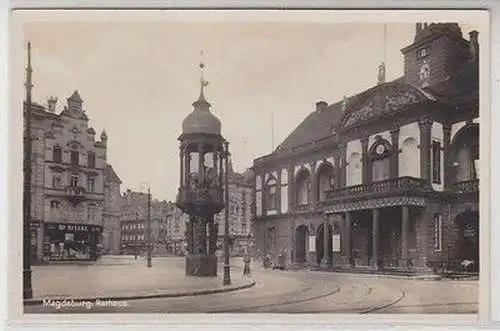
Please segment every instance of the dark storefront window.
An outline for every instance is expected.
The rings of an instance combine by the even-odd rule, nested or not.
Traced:
[[[54,223],[45,223],[44,255],[51,260],[95,260],[97,257],[97,248],[102,230],[101,226],[93,226],[82,224]]]

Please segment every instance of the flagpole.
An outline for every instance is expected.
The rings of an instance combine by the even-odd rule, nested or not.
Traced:
[[[272,148],[271,153],[274,152],[274,110],[271,110],[271,138]]]

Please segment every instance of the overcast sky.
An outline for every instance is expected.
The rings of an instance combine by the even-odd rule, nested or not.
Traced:
[[[229,140],[235,170],[243,171],[250,166],[255,158],[271,152],[272,144],[271,113],[274,113],[274,138],[276,146],[313,110],[315,102],[322,100],[333,103],[376,84],[378,65],[383,61],[385,47],[388,81],[403,74],[403,60],[400,49],[413,41],[415,24],[388,24],[384,44],[384,24],[351,24],[271,22],[183,22],[178,20],[167,20],[123,22],[107,22],[103,20],[64,22],[32,22],[24,24],[24,41],[32,41],[33,101],[45,104],[48,96],[57,96],[59,111],[75,89],[79,91],[92,126],[99,134],[104,127],[108,135],[108,159],[123,182],[122,189],[139,190],[141,182],[149,182],[154,198],[174,200],[179,180],[178,138],[182,121],[192,110],[192,103],[199,96],[199,73],[200,51],[204,50],[205,78],[209,83],[205,94],[212,107],[212,111],[222,122],[223,135]],[[462,25],[464,36],[475,26]]]

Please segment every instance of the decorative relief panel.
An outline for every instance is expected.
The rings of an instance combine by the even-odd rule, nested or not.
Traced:
[[[353,105],[354,111],[350,112],[344,121],[344,127],[352,126],[360,122],[368,121],[380,117],[390,115],[395,112],[402,110],[408,106],[425,102],[429,100],[434,100],[434,98],[426,94],[421,90],[405,84],[394,84],[390,85],[384,85],[374,91],[357,105]]]

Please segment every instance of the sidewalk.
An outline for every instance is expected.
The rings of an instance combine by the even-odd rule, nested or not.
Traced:
[[[65,299],[82,300],[118,300],[163,297],[188,296],[208,294],[231,291],[250,287],[256,284],[251,278],[242,276],[238,260],[232,261],[232,285],[223,287],[222,282],[223,271],[221,265],[219,265],[218,277],[206,278],[185,276],[184,263],[184,257],[153,257],[151,268],[147,268],[145,259],[140,257],[136,260],[132,257],[118,256],[116,257],[108,257],[93,265],[56,265],[32,266],[32,276],[34,299],[25,300],[25,304],[40,304],[45,299],[61,300]]]

